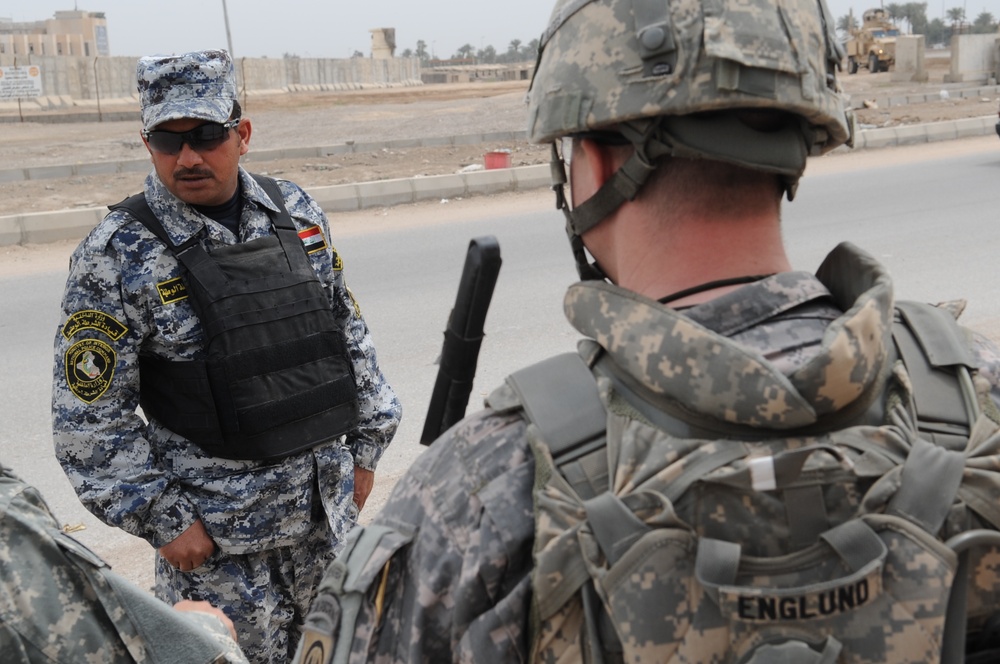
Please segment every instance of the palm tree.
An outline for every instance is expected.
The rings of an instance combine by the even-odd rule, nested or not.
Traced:
[[[984,11],[978,15],[973,23],[973,32],[979,34],[984,34],[991,33],[996,31],[996,21],[991,13]]]
[[[839,18],[837,21],[836,29],[843,35],[845,39],[851,34],[851,30],[858,28],[858,20],[850,13]]]
[[[964,23],[965,15],[965,10],[961,7],[955,7],[947,10],[946,14],[948,18],[952,23],[953,30],[953,34],[960,33],[962,24]]]

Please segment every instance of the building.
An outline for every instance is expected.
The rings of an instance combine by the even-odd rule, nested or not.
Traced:
[[[372,47],[371,55],[372,59],[387,60],[394,58],[396,45],[395,32],[395,28],[377,28],[370,30]]]
[[[530,62],[516,63],[477,64],[472,57],[462,59],[438,60],[430,60],[421,70],[422,83],[429,84],[486,82],[514,81],[518,80],[529,81],[532,75],[535,63]]]
[[[110,55],[106,18],[104,12],[72,11],[56,11],[53,18],[40,21],[15,23],[12,19],[0,17],[0,55],[29,58],[34,55],[41,56],[69,56],[82,57]]]

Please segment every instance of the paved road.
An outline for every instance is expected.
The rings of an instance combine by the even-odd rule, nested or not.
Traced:
[[[562,293],[575,277],[560,215],[552,209],[551,193],[542,192],[360,212],[333,217],[335,244],[346,258],[349,279],[373,330],[383,366],[404,401],[405,415],[400,434],[380,467],[380,501],[391,482],[422,451],[417,442],[436,369],[434,365],[469,238],[491,233],[499,237],[504,259],[473,394],[473,406],[513,368],[574,347],[576,335],[561,316]],[[951,143],[829,158],[813,163],[794,203],[785,207],[785,227],[795,264],[812,270],[837,240],[848,239],[868,249],[891,268],[899,285],[898,296],[933,301],[963,297],[970,299],[966,320],[1000,339],[1000,300],[993,294],[1000,240],[996,183],[1000,180],[1000,146],[994,136]],[[149,548],[100,524],[80,507],[52,455],[49,428],[50,355],[64,273],[61,260],[53,268],[24,275],[0,276],[3,310],[0,320],[0,343],[6,376],[0,408],[3,435],[0,457],[42,490],[63,522],[86,525],[79,537],[107,556],[126,576],[149,582]]]

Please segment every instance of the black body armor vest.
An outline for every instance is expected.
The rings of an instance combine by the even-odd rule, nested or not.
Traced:
[[[170,361],[144,353],[140,354],[140,403],[145,413],[215,456],[233,459],[265,460],[278,459],[329,441],[357,427],[359,411],[355,378],[344,334],[334,318],[329,299],[311,265],[275,181],[269,178],[253,175],[281,211],[271,219],[276,235],[205,251],[196,237],[179,246],[173,244],[141,193],[109,208],[127,211],[161,239],[186,269],[183,279],[206,336],[206,357],[192,361]]]

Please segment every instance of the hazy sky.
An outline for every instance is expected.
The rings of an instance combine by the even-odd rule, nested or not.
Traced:
[[[555,0],[243,0],[226,0],[234,54],[238,57],[281,57],[285,52],[307,57],[349,58],[356,50],[368,56],[371,42],[369,28],[395,27],[398,53],[407,48],[415,49],[417,40],[423,40],[437,57],[449,57],[466,43],[477,49],[490,45],[502,53],[514,38],[524,43],[541,35]],[[179,52],[227,46],[222,0],[9,0],[0,0],[0,16],[21,22],[50,18],[56,10],[105,11],[112,55],[133,56]],[[985,10],[1000,18],[1000,0],[928,0],[928,18],[940,18],[948,8],[963,7],[969,21]],[[827,0],[832,12],[839,18],[853,8],[856,16],[870,6],[879,6],[879,0]]]

